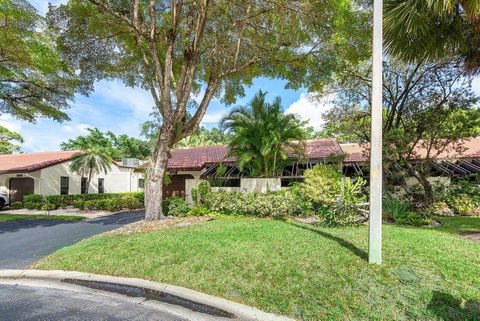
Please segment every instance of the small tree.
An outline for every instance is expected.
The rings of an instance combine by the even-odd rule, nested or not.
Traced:
[[[399,174],[398,168],[405,168],[402,178],[407,174],[416,178],[423,188],[426,204],[432,204],[434,196],[432,187],[427,177],[436,158],[444,153],[454,151],[462,153],[464,140],[479,134],[480,124],[480,109],[476,107],[480,99],[471,90],[471,79],[463,77],[463,66],[451,61],[444,61],[432,63],[421,62],[413,64],[407,64],[393,60],[385,61],[383,100],[384,104],[384,118],[383,122],[385,166],[395,174]],[[326,125],[329,132],[344,139],[364,143],[370,143],[370,109],[371,82],[368,63],[340,76],[335,88],[338,95],[337,105],[325,115]],[[421,162],[411,162],[421,157]],[[408,187],[403,183],[404,188],[409,192]]]
[[[278,96],[271,104],[265,101],[266,92],[258,91],[247,107],[239,107],[230,112],[221,122],[221,127],[231,135],[229,146],[230,154],[236,157],[240,170],[247,168],[252,176],[262,175],[268,177],[275,176],[282,170],[285,163],[292,154],[302,157],[304,153],[304,146],[303,141],[307,135],[302,123],[292,114],[287,115],[282,112],[280,99]]]
[[[86,187],[85,194],[88,194],[91,179],[94,174],[107,173],[111,170],[111,165],[113,161],[111,157],[101,149],[96,147],[91,147],[73,156],[72,161],[70,165],[70,169],[83,177],[87,177]]]

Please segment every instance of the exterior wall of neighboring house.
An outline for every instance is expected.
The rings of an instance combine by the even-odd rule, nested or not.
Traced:
[[[68,177],[68,194],[81,194],[81,176],[71,171],[69,167],[71,162],[67,161],[62,163],[51,166],[35,171],[28,173],[20,173],[4,174],[0,175],[0,191],[9,192],[9,179],[17,177],[29,177],[34,179],[34,193],[44,195],[56,195],[60,194],[61,177]],[[132,168],[119,166],[112,164],[110,172],[93,175],[88,192],[91,193],[99,193],[99,179],[103,177],[104,193],[133,192],[144,190],[139,185],[144,174],[135,172]]]

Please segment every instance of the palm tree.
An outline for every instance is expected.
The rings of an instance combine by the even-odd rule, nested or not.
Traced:
[[[303,125],[294,115],[286,115],[282,112],[280,97],[276,97],[272,103],[267,103],[265,99],[266,93],[260,90],[246,107],[239,107],[230,112],[220,123],[222,129],[231,133],[231,139],[229,144],[230,154],[236,157],[239,170],[247,169],[252,176],[276,176],[288,160],[289,155],[297,154],[299,158],[303,154],[304,146],[303,141],[307,135]]]
[[[87,180],[85,194],[88,194],[90,184],[93,174],[108,173],[111,169],[111,165],[113,161],[111,157],[105,151],[100,148],[91,146],[83,151],[78,153],[73,156],[72,161],[70,165],[70,169],[83,177],[87,176]]]
[[[480,73],[480,0],[386,0],[384,14],[384,28],[386,47],[389,52],[408,61],[419,60],[434,60],[453,56],[458,58],[464,63],[466,71],[470,73]]]

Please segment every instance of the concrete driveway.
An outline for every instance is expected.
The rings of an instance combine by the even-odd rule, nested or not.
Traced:
[[[52,220],[37,220],[19,221],[0,223],[0,269],[18,269],[23,268],[63,247],[73,244],[81,240],[106,231],[112,230],[127,224],[143,219],[145,212],[126,212],[103,217],[74,222],[68,222]]]

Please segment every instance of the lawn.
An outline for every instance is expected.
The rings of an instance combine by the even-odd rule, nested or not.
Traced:
[[[61,250],[35,264],[35,268],[76,270],[110,275],[144,278],[183,286],[251,305],[267,311],[289,316],[299,320],[480,320],[480,244],[461,239],[452,231],[463,223],[449,218],[450,228],[411,228],[388,225],[384,226],[384,265],[371,266],[366,262],[368,237],[366,226],[343,228],[320,228],[296,223],[263,219],[234,219],[212,221],[186,227],[169,229],[155,232],[97,236]],[[399,267],[411,267],[421,278],[420,283],[402,284],[391,271]],[[469,228],[480,229],[480,219],[469,219]]]
[[[85,219],[83,218],[85,217],[77,216],[70,216],[40,215],[33,215],[11,214],[6,214],[0,213],[0,223],[15,221],[24,220],[54,220],[73,221],[77,221]]]

